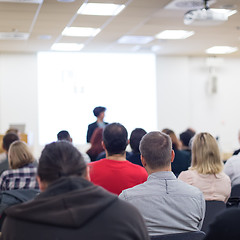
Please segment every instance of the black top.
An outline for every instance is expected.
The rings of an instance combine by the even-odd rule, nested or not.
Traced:
[[[102,188],[94,185],[88,181],[80,177],[63,177],[51,184],[45,191],[41,193],[32,201],[11,207],[6,210],[6,218],[3,225],[1,239],[15,240],[51,240],[55,239],[68,240],[98,240],[102,239],[107,240],[136,240],[134,239],[144,240],[149,239],[144,222],[139,212],[132,206],[126,202],[121,200],[115,195],[108,192]]]
[[[96,122],[92,123],[88,125],[87,135],[87,139],[86,137],[88,144],[90,142],[91,138],[92,135],[94,131],[98,126],[97,120]],[[109,123],[105,122],[103,123],[106,125]]]

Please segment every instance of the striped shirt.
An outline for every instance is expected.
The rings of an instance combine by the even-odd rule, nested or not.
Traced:
[[[10,190],[17,189],[39,189],[39,188],[36,177],[37,173],[37,168],[32,165],[33,164],[28,164],[21,168],[17,169],[12,169],[4,171],[0,177],[0,191]]]

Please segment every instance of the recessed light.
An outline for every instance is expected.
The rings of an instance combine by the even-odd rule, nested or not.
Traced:
[[[62,35],[66,36],[81,37],[93,37],[97,35],[101,30],[100,28],[96,28],[80,27],[66,27],[62,33]]]
[[[146,44],[150,42],[154,39],[152,36],[124,36],[120,38],[117,42],[121,44]]]
[[[56,43],[52,45],[51,50],[58,51],[80,51],[84,46],[84,44],[68,43]]]
[[[194,33],[194,31],[177,30],[167,30],[163,31],[156,35],[156,38],[159,39],[185,39],[193,35]]]
[[[215,47],[208,48],[206,51],[206,53],[211,54],[229,54],[237,51],[238,49],[237,47],[223,46],[213,46]]]
[[[39,34],[38,39],[45,40],[49,40],[53,37],[50,35],[40,35]]]
[[[77,13],[79,14],[88,15],[92,15],[109,16],[115,16],[121,12],[125,7],[125,5],[121,5],[108,3],[83,3],[81,7],[79,9]]]

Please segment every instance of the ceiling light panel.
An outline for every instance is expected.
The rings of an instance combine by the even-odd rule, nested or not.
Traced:
[[[156,36],[157,39],[185,39],[193,35],[194,33],[194,31],[177,30],[166,30],[162,32],[161,32],[158,34]]]
[[[125,5],[112,4],[108,3],[84,3],[79,9],[77,13],[79,14],[86,15],[91,15],[108,16],[115,16],[121,12],[125,7]]]
[[[206,53],[211,54],[228,54],[238,51],[238,48],[237,47],[223,46],[216,46],[212,47],[206,50]]]
[[[154,39],[152,36],[125,36],[121,37],[118,41],[118,43],[123,44],[146,44],[150,42]]]
[[[80,51],[84,46],[83,44],[69,43],[56,43],[52,45],[51,50],[56,51]]]
[[[13,3],[26,3],[39,4],[43,3],[43,0],[0,0],[0,2]]]
[[[97,35],[101,30],[100,28],[96,28],[80,27],[66,27],[62,33],[63,36],[81,37],[93,37]]]
[[[0,32],[0,40],[26,40],[28,39],[30,34],[29,33],[15,32]]]

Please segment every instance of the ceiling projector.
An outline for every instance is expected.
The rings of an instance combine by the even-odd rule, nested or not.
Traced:
[[[220,24],[228,20],[228,15],[223,12],[219,11],[221,9],[217,9],[203,8],[204,9],[191,10],[185,13],[184,18],[184,24],[189,25],[215,25]]]

